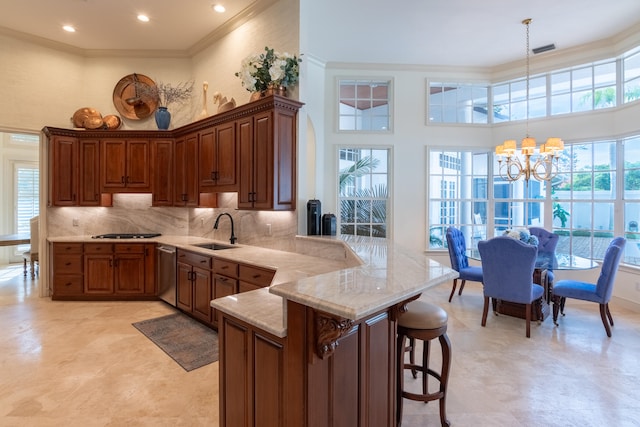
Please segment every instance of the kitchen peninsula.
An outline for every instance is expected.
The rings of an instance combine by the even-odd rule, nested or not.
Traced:
[[[227,426],[386,426],[395,425],[396,318],[405,310],[406,304],[427,289],[457,277],[457,272],[434,261],[420,253],[410,252],[385,239],[346,237],[344,241],[331,240],[347,247],[362,261],[360,265],[293,280],[266,288],[214,300],[210,303],[218,312],[218,327],[220,342],[220,424]]]

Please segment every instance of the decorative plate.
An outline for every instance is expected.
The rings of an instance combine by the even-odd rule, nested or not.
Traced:
[[[144,75],[135,73],[123,77],[116,85],[113,92],[113,100],[116,110],[124,117],[133,120],[138,120],[146,118],[153,114],[158,105],[158,99],[150,94],[155,92],[156,86],[155,81]]]

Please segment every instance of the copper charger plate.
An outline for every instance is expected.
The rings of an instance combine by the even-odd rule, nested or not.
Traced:
[[[154,81],[145,75],[135,73],[123,77],[116,85],[113,92],[113,100],[116,110],[124,117],[133,120],[138,120],[146,118],[153,114],[158,105],[158,99],[145,94],[151,93],[156,85]],[[129,103],[136,98],[137,102]]]

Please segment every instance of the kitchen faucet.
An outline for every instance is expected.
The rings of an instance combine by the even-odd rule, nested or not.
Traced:
[[[235,244],[235,242],[237,239],[234,234],[234,224],[232,216],[228,213],[224,212],[226,213],[223,213],[219,214],[215,221],[214,227],[212,228],[217,229],[218,229],[219,221],[221,217],[225,215],[229,217],[231,222],[231,233],[230,240],[231,244]]]

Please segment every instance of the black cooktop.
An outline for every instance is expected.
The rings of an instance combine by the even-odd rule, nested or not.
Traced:
[[[161,233],[110,233],[108,234],[104,234],[92,236],[92,238],[97,239],[136,239],[151,238],[161,236]]]

